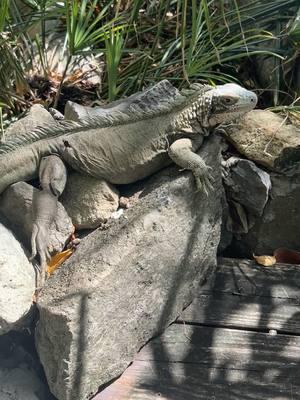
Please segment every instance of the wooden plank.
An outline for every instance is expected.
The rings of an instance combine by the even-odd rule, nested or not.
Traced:
[[[117,381],[96,396],[94,400],[206,400],[210,399],[219,400],[258,400],[262,399],[277,400],[300,400],[300,375],[299,366],[300,336],[280,335],[273,336],[261,333],[238,330],[199,327],[187,325],[175,324],[168,328],[163,335],[153,340],[140,351],[134,362]]]
[[[274,329],[280,332],[296,333],[300,334],[300,300],[287,298],[277,298],[257,296],[252,296],[234,295],[227,293],[216,293],[207,294],[200,294],[186,310],[184,310],[178,321],[189,323],[195,323],[218,326],[228,327],[247,328],[259,330],[267,330]]]
[[[272,382],[272,376],[263,378],[260,374],[254,371],[242,371],[231,369],[207,369],[198,365],[177,363],[162,363],[151,361],[135,361],[125,372],[119,379],[96,396],[93,400],[300,400],[300,395],[299,386],[294,386],[292,382],[283,381]]]
[[[300,386],[300,372],[299,368],[300,348],[300,337],[296,336],[279,334],[274,336],[269,334],[248,331],[223,328],[202,327],[179,324],[173,324],[159,337],[153,340],[138,353],[136,360],[145,361],[198,364],[203,367],[214,368],[246,370],[256,371],[260,372],[262,376],[270,370],[273,371],[274,376],[279,376],[284,379],[294,381],[297,376]]]
[[[213,280],[200,288],[198,294],[205,294],[212,291],[217,292],[233,293],[251,296],[252,295],[268,297],[275,297],[296,299],[300,299],[300,265],[277,264],[271,267],[265,267],[257,265],[254,261],[246,260],[219,258],[217,270]]]
[[[208,325],[235,327],[240,329],[230,329],[222,327],[188,325],[183,323],[170,326],[163,335],[153,340],[141,350],[133,363],[119,379],[95,397],[95,400],[254,400],[300,400],[300,372],[299,368],[300,350],[300,336],[285,334],[272,335],[258,331],[273,329],[284,332],[300,333],[300,266],[286,265],[282,264],[267,268],[247,260],[221,259],[214,281],[200,289],[196,300],[183,312],[182,319],[189,323],[196,323]],[[245,327],[252,330],[241,329]]]

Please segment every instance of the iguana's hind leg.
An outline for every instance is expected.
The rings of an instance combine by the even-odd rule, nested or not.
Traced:
[[[203,140],[203,136],[199,136],[194,140],[187,138],[179,139],[174,142],[170,147],[168,153],[170,157],[173,161],[184,169],[188,169],[192,171],[196,182],[197,190],[203,190],[206,194],[213,189],[213,178],[210,172],[211,167],[207,166],[204,160],[197,154],[195,152],[201,145]]]
[[[67,180],[67,173],[66,168],[62,160],[55,155],[42,158],[39,169],[39,175],[41,190],[37,192],[33,199],[33,228],[31,240],[32,254],[31,259],[38,255],[40,259],[40,278],[38,286],[41,287],[44,283],[46,275],[47,261],[50,257],[47,245],[48,245],[49,234],[51,225],[56,217],[58,201],[58,198],[63,191]]]

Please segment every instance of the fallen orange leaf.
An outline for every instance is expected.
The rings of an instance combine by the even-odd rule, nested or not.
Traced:
[[[253,257],[259,265],[266,266],[272,266],[276,264],[276,258],[273,256],[265,256],[267,255],[259,256],[255,256],[253,253]]]
[[[49,275],[53,274],[54,271],[67,259],[71,256],[74,250],[71,248],[59,253],[58,253],[53,256],[49,262],[47,267],[47,271]]]
[[[300,252],[293,250],[292,250],[285,248],[279,248],[274,251],[274,258],[275,256],[277,262],[281,263],[292,264],[300,264]]]

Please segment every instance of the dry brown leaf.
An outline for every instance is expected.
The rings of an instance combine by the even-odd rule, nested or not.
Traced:
[[[51,259],[48,264],[47,271],[49,275],[53,274],[54,271],[67,259],[71,256],[74,251],[75,250],[71,248],[62,252],[55,254]]]
[[[273,256],[269,256],[265,255],[261,256],[255,256],[253,253],[253,257],[258,264],[264,266],[272,266],[276,264],[276,258]]]
[[[295,264],[300,264],[300,252],[286,248],[279,248],[275,250],[273,255],[278,263]]]

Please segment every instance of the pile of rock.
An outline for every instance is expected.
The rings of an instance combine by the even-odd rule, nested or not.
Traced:
[[[123,212],[115,212],[119,206],[119,196],[117,190],[104,182],[75,173],[70,173],[66,190],[62,198],[59,213],[52,228],[49,247],[50,252],[61,251],[73,230],[73,223],[77,230],[101,227],[83,238],[75,254],[48,281],[38,298],[39,320],[36,329],[36,345],[51,391],[59,399],[86,399],[101,386],[121,373],[132,360],[138,349],[172,322],[191,301],[198,286],[213,273],[216,263],[216,254],[219,241],[222,214],[221,199],[223,195],[220,168],[220,138],[214,137],[201,148],[201,155],[212,168],[215,180],[214,189],[207,200],[206,194],[196,192],[193,176],[188,172],[181,172],[174,166],[131,188],[132,198],[122,200]],[[1,251],[0,258],[9,251],[10,257],[1,260],[11,275],[4,274],[1,285],[9,287],[10,295],[16,303],[21,301],[23,306],[14,317],[8,317],[2,332],[29,326],[32,319],[32,301],[35,285],[34,269],[27,258],[30,245],[29,240],[32,227],[32,199],[37,189],[27,183],[20,182],[7,189],[0,198],[0,210],[4,224],[0,233],[6,240],[1,242],[9,249]],[[39,106],[34,106],[27,118],[32,118],[32,113],[39,112]],[[120,218],[110,218],[108,225],[103,225],[112,213]],[[22,282],[22,291],[16,286],[16,282]],[[9,305],[3,301],[3,306],[8,312]],[[17,239],[13,235],[9,229],[14,229]],[[23,124],[19,120],[18,129]]]
[[[300,128],[287,123],[287,119],[270,111],[254,110],[241,119],[238,124],[227,129],[227,138],[243,158],[234,158],[233,166],[224,181],[229,207],[230,215],[226,222],[227,227],[233,236],[228,253],[235,257],[252,257],[252,254],[272,254],[277,248],[284,247],[300,250]]]
[[[221,182],[221,170],[220,137],[212,135],[199,151],[215,174],[214,190],[207,199],[204,194],[196,193],[192,176],[189,172],[179,173],[177,167],[168,168],[146,181],[136,184],[130,189],[132,198],[118,199],[128,187],[118,190],[105,182],[70,172],[57,217],[50,232],[49,251],[53,253],[62,251],[75,227],[77,231],[101,228],[85,236],[76,252],[48,282],[38,299],[39,319],[36,330],[36,345],[51,391],[59,400],[72,399],[88,399],[98,388],[122,372],[142,345],[172,322],[190,301],[197,286],[215,270],[217,249],[232,256],[250,256],[254,253],[269,253],[279,247],[300,248],[300,134],[298,127],[287,124],[285,119],[268,111],[255,110],[249,113],[235,125],[226,128],[226,138],[231,147],[227,150],[224,175],[224,191]],[[0,197],[0,255],[2,288],[0,292],[0,334],[31,326],[34,318],[33,296],[35,288],[34,266],[28,261],[32,223],[32,200],[37,189],[25,182],[19,182],[7,189]],[[45,110],[36,104],[27,116],[10,127],[6,135],[28,130],[37,125],[59,123]],[[90,109],[71,103],[67,106],[67,117],[77,120],[88,115],[100,117],[128,106],[138,94],[124,102],[116,102],[109,108]],[[5,375],[0,366],[0,378]]]

